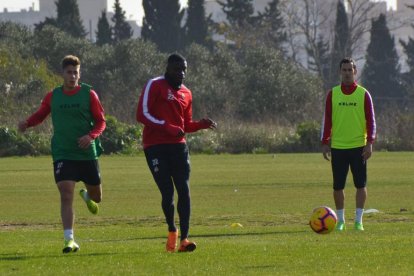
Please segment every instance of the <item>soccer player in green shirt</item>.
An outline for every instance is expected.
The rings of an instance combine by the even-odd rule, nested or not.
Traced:
[[[367,181],[367,160],[371,157],[372,151],[372,145],[376,136],[376,127],[374,110],[371,96],[369,92],[363,87],[357,84],[355,80],[357,72],[356,66],[354,60],[350,58],[344,58],[340,63],[341,84],[333,88],[328,93],[326,100],[325,111],[322,129],[322,150],[323,156],[328,162],[331,155],[331,163],[333,175],[333,194],[338,216],[337,230],[342,231],[346,228],[345,224],[344,207],[345,196],[344,189],[348,172],[350,167],[353,177],[354,185],[356,189],[356,207],[354,228],[360,231],[364,230],[362,219],[367,193],[366,183]]]
[[[96,93],[89,85],[80,83],[80,60],[77,56],[67,55],[62,61],[62,69],[63,85],[55,88],[45,96],[39,109],[26,120],[19,123],[19,130],[23,132],[29,127],[38,126],[50,113],[52,118],[53,134],[51,144],[55,182],[60,193],[61,203],[61,216],[64,232],[64,244],[63,253],[75,252],[79,250],[79,246],[74,240],[74,235],[73,231],[74,219],[73,201],[76,182],[81,181],[85,183],[86,189],[80,189],[81,198],[85,201],[90,212],[94,214],[98,213],[98,204],[101,200],[102,196],[101,181],[99,169],[98,158],[102,150],[98,138],[105,128],[106,124],[103,109]]]

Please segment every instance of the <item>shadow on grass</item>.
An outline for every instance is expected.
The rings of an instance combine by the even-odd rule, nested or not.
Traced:
[[[285,234],[289,234],[300,233],[309,232],[304,230],[303,230],[301,231],[282,231],[262,232],[252,232],[236,233],[232,233],[212,234],[200,234],[190,235],[193,237],[222,237],[241,236],[262,236],[266,235]]]
[[[216,238],[227,237],[248,236],[259,236],[285,234],[302,233],[307,232],[309,232],[304,230],[302,231],[284,231],[262,232],[253,232],[235,233],[231,233],[209,234],[192,234],[191,237],[198,238],[196,237],[203,238]],[[94,242],[104,243],[113,242],[120,242],[138,240],[159,240],[159,239],[163,240],[167,237],[165,236],[154,236],[150,237],[137,237],[121,239],[112,239],[98,240],[94,240]]]
[[[111,253],[73,253],[63,254],[37,255],[33,256],[29,255],[12,253],[6,253],[0,254],[0,261],[21,261],[34,259],[51,258],[67,258],[78,257],[91,256],[89,257],[98,256],[121,255],[128,254],[129,256],[132,252],[119,253],[109,252]],[[287,234],[308,232],[306,231],[274,231],[270,232],[255,232],[233,233],[209,234],[196,234],[190,236],[197,238],[217,238],[226,237],[249,236],[258,236]],[[135,241],[142,240],[162,240],[163,243],[166,236],[155,236],[151,237],[138,237],[122,239],[116,239],[94,240],[89,242],[107,243],[116,242]],[[256,267],[247,267],[250,268],[258,268]],[[269,268],[271,267],[265,266]]]
[[[245,269],[273,269],[277,267],[277,265],[260,265],[256,266],[244,266]]]
[[[34,259],[51,258],[65,258],[78,257],[91,256],[89,257],[98,256],[117,255],[124,254],[128,254],[126,253],[88,253],[84,254],[80,253],[57,254],[45,255],[39,255],[33,256],[21,254],[17,254],[13,253],[9,254],[5,253],[6,254],[0,254],[0,261],[21,261]],[[127,253],[130,254],[132,253]]]

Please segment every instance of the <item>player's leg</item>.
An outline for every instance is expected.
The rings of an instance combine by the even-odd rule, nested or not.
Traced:
[[[61,216],[64,232],[64,244],[63,253],[68,253],[73,251],[75,252],[80,248],[74,241],[73,227],[74,223],[73,198],[74,197],[75,181],[61,181],[56,184],[60,192],[61,206]]]
[[[356,208],[363,209],[364,209],[365,204],[367,196],[367,188],[365,187],[361,188],[357,188],[356,193]]]
[[[90,185],[85,183],[86,191],[87,191],[87,195],[89,198],[90,199],[96,203],[100,203],[102,199],[102,186],[100,185]]]
[[[337,216],[338,216],[337,230],[341,231],[345,229],[345,209],[344,211],[345,194],[344,189],[349,168],[349,164],[346,150],[338,149],[331,149],[331,161],[333,176],[333,195],[336,207]]]
[[[57,183],[57,187],[58,187],[60,193],[61,205],[61,216],[64,230],[65,229],[72,229],[74,224],[73,200],[74,194],[75,182],[73,181],[68,180],[66,181],[61,181]]]
[[[54,175],[56,184],[60,194],[61,206],[61,216],[64,232],[64,244],[63,253],[75,252],[80,248],[74,241],[74,236],[73,229],[74,221],[73,200],[74,194],[75,184],[78,179],[77,172],[71,161],[67,160],[59,160],[54,163]]]
[[[174,145],[171,145],[172,149],[170,156],[170,160],[172,168],[172,176],[177,192],[178,196],[177,209],[179,214],[180,220],[181,240],[188,238],[189,224],[190,215],[191,209],[191,203],[189,185],[190,167],[190,163],[189,158],[188,149],[185,144],[178,144]]]
[[[364,210],[364,206],[366,201],[367,195],[367,191],[366,187],[362,187],[364,188],[357,188],[356,191],[356,204],[355,219],[355,223],[354,227],[356,230],[360,230],[363,231],[364,229],[362,219]]]
[[[100,173],[98,160],[83,160],[81,161],[76,161],[77,165],[78,165],[81,172],[80,176],[80,180],[84,182],[86,189],[81,189],[80,194],[82,198],[85,202],[87,206],[89,211],[93,214],[97,214],[99,210],[99,206],[97,203],[101,202],[102,198],[102,191]]]
[[[181,242],[179,252],[192,251],[196,249],[196,244],[188,240],[189,227],[191,208],[191,202],[189,185],[190,171],[190,166],[189,153],[188,148],[186,144],[178,144],[176,145],[171,145],[172,152],[170,155],[170,160],[172,167],[172,175],[177,192],[178,196],[177,208],[179,216],[181,236],[180,237]]]
[[[334,190],[333,193],[335,203],[336,207],[337,210],[344,209],[344,205],[345,197],[344,189],[340,189],[338,190]]]
[[[166,222],[168,226],[168,232],[169,230],[166,246],[167,251],[174,252],[176,247],[178,232],[175,224],[174,217],[174,186],[172,181],[170,169],[168,161],[168,152],[166,146],[168,145],[155,145],[144,150],[148,166],[151,172],[159,190],[162,198],[161,203],[162,209],[165,216]]]
[[[351,171],[353,175],[354,184],[356,188],[356,201],[355,224],[355,229],[360,230],[364,230],[362,222],[362,218],[365,204],[367,196],[366,181],[367,183],[367,170],[366,161],[364,161],[362,155],[363,147],[359,148],[353,149],[353,157],[351,163]]]

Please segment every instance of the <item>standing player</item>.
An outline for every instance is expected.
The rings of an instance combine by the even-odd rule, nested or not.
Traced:
[[[192,121],[192,95],[190,90],[182,84],[186,74],[187,64],[185,58],[178,54],[171,54],[168,59],[166,73],[162,76],[149,80],[145,86],[140,97],[137,110],[136,119],[144,125],[143,136],[143,145],[148,165],[162,196],[162,207],[168,226],[168,237],[165,249],[169,252],[175,252],[177,244],[178,232],[174,220],[174,185],[178,194],[177,210],[179,215],[180,228],[181,234],[179,252],[189,252],[195,250],[196,244],[188,240],[190,213],[190,198],[189,183],[190,169],[189,152],[185,138],[185,133],[195,132],[201,129],[215,129],[217,124],[208,118],[197,121]]]
[[[101,150],[99,142],[96,138],[102,133],[106,126],[104,111],[96,94],[89,85],[79,83],[80,75],[80,61],[77,57],[69,55],[62,60],[63,78],[63,85],[56,88],[45,96],[39,109],[26,120],[19,123],[19,130],[23,132],[28,128],[39,124],[51,113],[54,132],[51,143],[55,181],[59,190],[61,199],[61,216],[64,232],[64,244],[63,253],[76,252],[80,247],[74,240],[73,226],[74,222],[73,197],[76,182],[81,181],[85,183],[86,189],[81,189],[80,194],[91,213],[98,214],[98,204],[101,200],[102,192],[98,160]]]
[[[344,58],[340,63],[340,71],[342,83],[331,90],[327,95],[324,118],[322,128],[322,147],[323,157],[329,161],[329,156],[332,155],[331,161],[333,176],[333,194],[338,216],[338,223],[336,229],[340,231],[345,230],[344,202],[345,198],[344,189],[347,176],[350,166],[353,177],[354,184],[356,188],[356,211],[354,229],[364,231],[362,217],[367,194],[366,184],[367,178],[367,161],[370,157],[372,153],[372,147],[376,134],[376,127],[374,111],[372,100],[368,91],[364,88],[356,83],[355,78],[357,71],[354,60],[350,58]]]

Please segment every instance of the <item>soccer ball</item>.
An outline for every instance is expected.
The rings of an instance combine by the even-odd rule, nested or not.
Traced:
[[[313,213],[310,219],[309,224],[313,231],[319,234],[327,234],[331,232],[335,228],[337,221],[337,217],[335,212],[330,208],[326,206],[322,206],[313,210]]]

